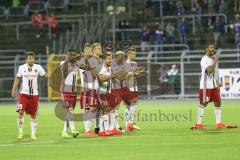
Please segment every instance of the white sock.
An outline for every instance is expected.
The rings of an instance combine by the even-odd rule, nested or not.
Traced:
[[[221,108],[219,107],[214,107],[214,109],[216,120],[216,124],[221,123]]]
[[[114,110],[110,112],[109,115],[110,118],[108,119],[110,120],[109,123],[110,124],[109,129],[112,130],[115,128],[115,121],[116,117],[115,112]]]
[[[130,105],[129,112],[129,120],[132,122],[134,122],[135,115],[136,107],[135,105]]]
[[[104,130],[104,118],[101,116],[99,120],[99,127],[100,131],[98,132],[103,132]]]
[[[18,116],[17,120],[18,124],[19,134],[23,134],[24,118],[23,116]]]
[[[119,121],[119,109],[116,109],[115,112],[115,124],[117,129],[120,128]]]
[[[107,114],[106,114],[102,115],[102,116],[104,123],[104,130],[106,131],[110,129],[109,126],[109,115]]]
[[[64,122],[64,124],[63,133],[67,132],[69,127],[69,123],[67,119],[67,117]]]
[[[101,112],[98,108],[95,114],[95,128],[99,128],[100,126],[100,122]]]
[[[85,131],[86,132],[90,131],[92,123],[92,121],[94,117],[94,113],[89,111],[84,111],[83,116],[84,121]]]
[[[202,124],[202,120],[205,108],[205,107],[201,105],[200,104],[198,108],[197,119],[197,124]]]
[[[75,127],[74,117],[72,111],[68,111],[67,114],[67,120],[68,118],[70,128],[72,133],[75,132],[76,132]]]
[[[125,119],[126,127],[127,125],[130,120],[130,115],[129,111],[130,107],[129,105],[126,105],[125,112]]]
[[[32,119],[30,120],[31,132],[31,136],[35,136],[36,132],[36,130],[37,124],[36,119]]]

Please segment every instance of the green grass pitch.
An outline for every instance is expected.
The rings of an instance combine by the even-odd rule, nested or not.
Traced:
[[[219,130],[215,129],[215,118],[213,110],[213,104],[209,105],[204,114],[204,123],[209,129],[202,131],[190,130],[190,127],[195,124],[197,107],[198,103],[196,99],[194,100],[180,101],[176,100],[144,101],[138,104],[139,115],[136,117],[137,123],[142,129],[138,131],[123,134],[119,136],[103,137],[85,137],[81,135],[77,138],[61,138],[61,133],[63,125],[62,121],[56,118],[54,111],[55,103],[40,103],[40,114],[38,118],[38,125],[37,134],[38,140],[34,141],[30,140],[30,135],[29,116],[25,119],[24,132],[25,138],[21,141],[16,140],[17,132],[17,128],[15,108],[15,104],[11,103],[0,103],[0,160],[8,160],[17,159],[22,160],[63,159],[72,160],[70,159],[91,160],[101,159],[108,160],[121,160],[125,159],[134,160],[144,159],[153,160],[206,160],[210,159],[225,160],[227,159],[236,160],[240,158],[240,129],[225,129]],[[239,101],[231,101],[223,100],[222,109],[222,119],[225,124],[239,124],[240,118],[240,108]],[[83,122],[76,122],[76,128],[83,133]],[[121,106],[122,115],[125,107]],[[163,114],[168,115],[168,119],[164,118]],[[77,107],[76,112],[81,112]],[[121,121],[122,126],[125,123]],[[173,115],[175,116],[173,121]]]

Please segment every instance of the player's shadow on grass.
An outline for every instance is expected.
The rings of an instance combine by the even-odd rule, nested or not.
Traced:
[[[67,110],[66,110],[65,106],[61,100],[60,103],[59,101],[55,107],[55,114],[57,118],[63,121],[65,121],[66,115]],[[83,121],[83,114],[81,113],[72,114],[74,115],[74,121]]]

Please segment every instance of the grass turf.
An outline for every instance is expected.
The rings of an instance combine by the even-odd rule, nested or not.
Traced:
[[[198,106],[197,100],[185,101],[171,100],[163,101],[152,102],[148,101],[139,103],[136,118],[137,124],[143,129],[138,131],[123,134],[119,136],[103,137],[85,137],[81,135],[77,138],[61,138],[61,134],[63,122],[56,117],[54,113],[54,108],[56,103],[40,103],[40,114],[38,118],[38,123],[37,134],[38,140],[34,141],[30,140],[30,135],[29,116],[25,117],[24,134],[25,138],[20,141],[16,140],[17,130],[15,104],[0,103],[0,160],[22,159],[27,160],[33,159],[37,160],[44,159],[69,159],[84,159],[89,160],[104,159],[119,160],[126,159],[137,160],[141,159],[162,160],[190,160],[195,159],[199,160],[214,159],[232,159],[230,160],[239,159],[240,153],[240,142],[239,137],[240,133],[240,129],[225,129],[219,130],[215,129],[215,118],[213,110],[213,104],[209,105],[204,114],[204,122],[209,128],[203,131],[190,130],[190,127],[195,124],[197,106]],[[238,101],[223,101],[222,116],[223,122],[227,124],[238,124],[240,117],[239,118],[240,109]],[[77,122],[76,126],[83,134],[83,122]],[[124,106],[121,106],[121,124],[124,125],[123,116]],[[81,112],[77,107],[76,112]]]

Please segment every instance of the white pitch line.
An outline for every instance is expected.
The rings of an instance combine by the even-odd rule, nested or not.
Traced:
[[[137,144],[120,143],[112,144],[102,144],[100,145],[115,146],[140,146],[138,147],[145,146],[152,146],[171,145],[223,145],[230,144],[228,145],[236,144],[240,144],[240,142],[227,142],[205,143],[173,143],[169,142],[171,143],[166,143],[148,144],[139,143]],[[28,147],[63,147],[70,146],[68,147],[74,146],[72,147],[79,146],[99,146],[99,144],[50,144],[44,145],[36,144],[32,143],[34,144],[29,145],[31,144],[25,145],[27,144],[16,145],[18,144],[4,144],[0,145],[0,147],[17,147],[21,146]]]
[[[67,139],[65,138],[57,140],[49,141],[44,141],[40,142],[36,141],[30,142],[23,142],[22,144],[20,140],[19,143],[15,144],[17,143],[4,144],[0,144],[0,147],[23,146],[30,146],[35,145],[44,146],[48,144],[50,144],[62,142],[71,142],[88,141],[105,140],[117,139],[126,138],[138,138],[150,136],[148,137],[170,136],[181,136],[186,135],[185,133],[175,134],[161,134],[161,133],[159,134],[139,135],[126,136],[110,137],[100,137],[96,138],[92,137],[86,138],[75,138]],[[213,133],[235,133],[239,134],[239,132],[226,131],[222,130],[218,131],[219,130],[214,131],[216,130],[209,131],[203,130],[205,131],[194,131],[191,133],[189,134],[193,135],[196,134]],[[176,144],[187,144],[185,143],[173,143]],[[53,146],[58,146],[58,144],[54,144]],[[219,144],[225,144],[225,142],[221,143]],[[240,143],[240,142],[235,142],[238,144]],[[202,144],[200,143],[195,143],[197,144]],[[202,143],[205,144],[209,144],[207,143]],[[194,143],[190,143],[193,144],[195,144]],[[163,144],[165,143],[160,143]],[[138,144],[141,145],[143,144]],[[235,128],[234,130],[236,130]],[[227,141],[226,143],[228,143]],[[66,145],[68,145],[67,143]],[[136,145],[138,145],[137,143]],[[42,144],[44,145],[41,145]]]
[[[82,139],[78,138],[64,139],[62,139],[58,141],[57,140],[53,141],[49,141],[37,142],[38,141],[32,142],[26,142],[15,144],[17,143],[4,144],[0,144],[0,147],[5,146],[13,146],[11,145],[15,146],[30,145],[45,144],[57,143],[62,142],[71,142],[86,141],[91,141],[102,140],[117,139],[124,138],[128,138],[135,137],[133,138],[147,136],[153,136],[151,135],[138,135],[136,136],[128,136],[114,137],[96,138],[90,138],[92,137],[86,138],[80,138]]]

